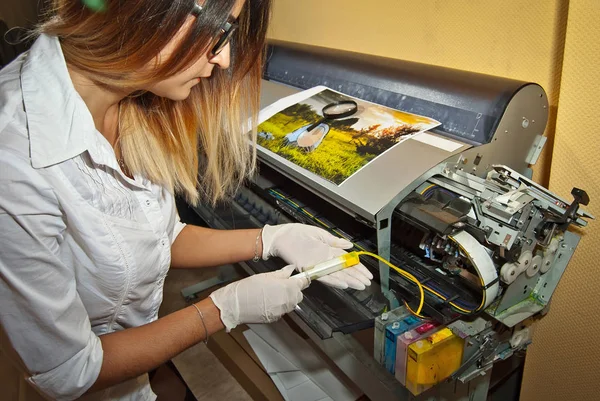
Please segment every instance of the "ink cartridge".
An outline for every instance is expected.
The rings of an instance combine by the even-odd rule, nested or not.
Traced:
[[[398,381],[403,385],[406,385],[407,353],[409,345],[425,338],[433,334],[433,330],[438,327],[438,322],[425,322],[419,326],[402,334],[397,341],[395,376]]]
[[[384,352],[384,366],[390,373],[394,374],[396,362],[396,357],[397,339],[400,335],[418,325],[422,322],[420,319],[411,315],[410,316],[386,326]]]
[[[459,368],[461,363],[464,345],[464,341],[459,337],[454,335],[450,329],[444,328],[430,335],[426,338],[412,343],[408,348],[406,382],[406,386],[412,394],[418,395],[438,383],[444,380]]]

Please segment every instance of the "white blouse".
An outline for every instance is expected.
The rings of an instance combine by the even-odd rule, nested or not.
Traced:
[[[155,321],[162,299],[163,283],[170,265],[172,243],[184,226],[179,220],[171,193],[141,177],[129,178],[121,172],[111,145],[95,128],[91,114],[72,84],[58,39],[42,34],[28,52],[0,71],[0,341],[2,350],[25,375],[29,383],[51,398],[69,400],[79,397],[96,381],[102,363],[103,350],[98,336]],[[155,400],[145,375],[84,399]]]

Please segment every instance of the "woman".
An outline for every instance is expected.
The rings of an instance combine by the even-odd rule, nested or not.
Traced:
[[[352,245],[321,230],[297,224],[266,227],[262,230],[217,231],[181,224],[174,206],[173,193],[182,193],[193,205],[201,196],[213,203],[233,192],[255,167],[255,149],[248,146],[248,121],[256,121],[262,57],[270,0],[169,0],[107,1],[54,0],[49,19],[39,27],[40,35],[28,53],[0,71],[0,312],[2,351],[23,372],[27,381],[44,396],[55,399],[154,399],[146,373],[224,327],[227,331],[241,323],[272,322],[293,309],[302,298],[302,291],[309,283],[288,279],[295,265],[301,269],[340,254]],[[157,320],[164,280],[169,268],[196,268],[276,256],[293,265],[279,271],[252,276],[215,291],[208,299]],[[326,282],[340,288],[364,288],[373,276],[360,265],[327,278]],[[253,122],[251,140],[257,136]]]

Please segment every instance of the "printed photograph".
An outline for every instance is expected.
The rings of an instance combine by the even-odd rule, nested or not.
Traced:
[[[339,186],[346,180],[376,158],[409,137],[438,126],[439,122],[429,118],[392,109],[360,100],[329,89],[325,89],[317,94],[282,110],[258,126],[258,144],[301,167]]]

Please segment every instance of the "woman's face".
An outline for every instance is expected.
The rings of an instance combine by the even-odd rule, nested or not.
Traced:
[[[141,89],[154,93],[155,95],[177,101],[186,99],[190,94],[191,89],[203,79],[210,77],[214,67],[226,69],[230,64],[230,46],[228,43],[220,53],[213,57],[209,57],[208,53],[202,54],[197,61],[185,69],[165,79],[149,85]],[[196,21],[196,18],[190,14],[183,25],[178,32],[162,51],[157,56],[159,65],[162,60],[168,60],[179,44],[186,36]],[[238,0],[232,11],[232,17],[237,18],[242,10],[245,0]],[[147,65],[148,70],[156,67],[156,61]]]

